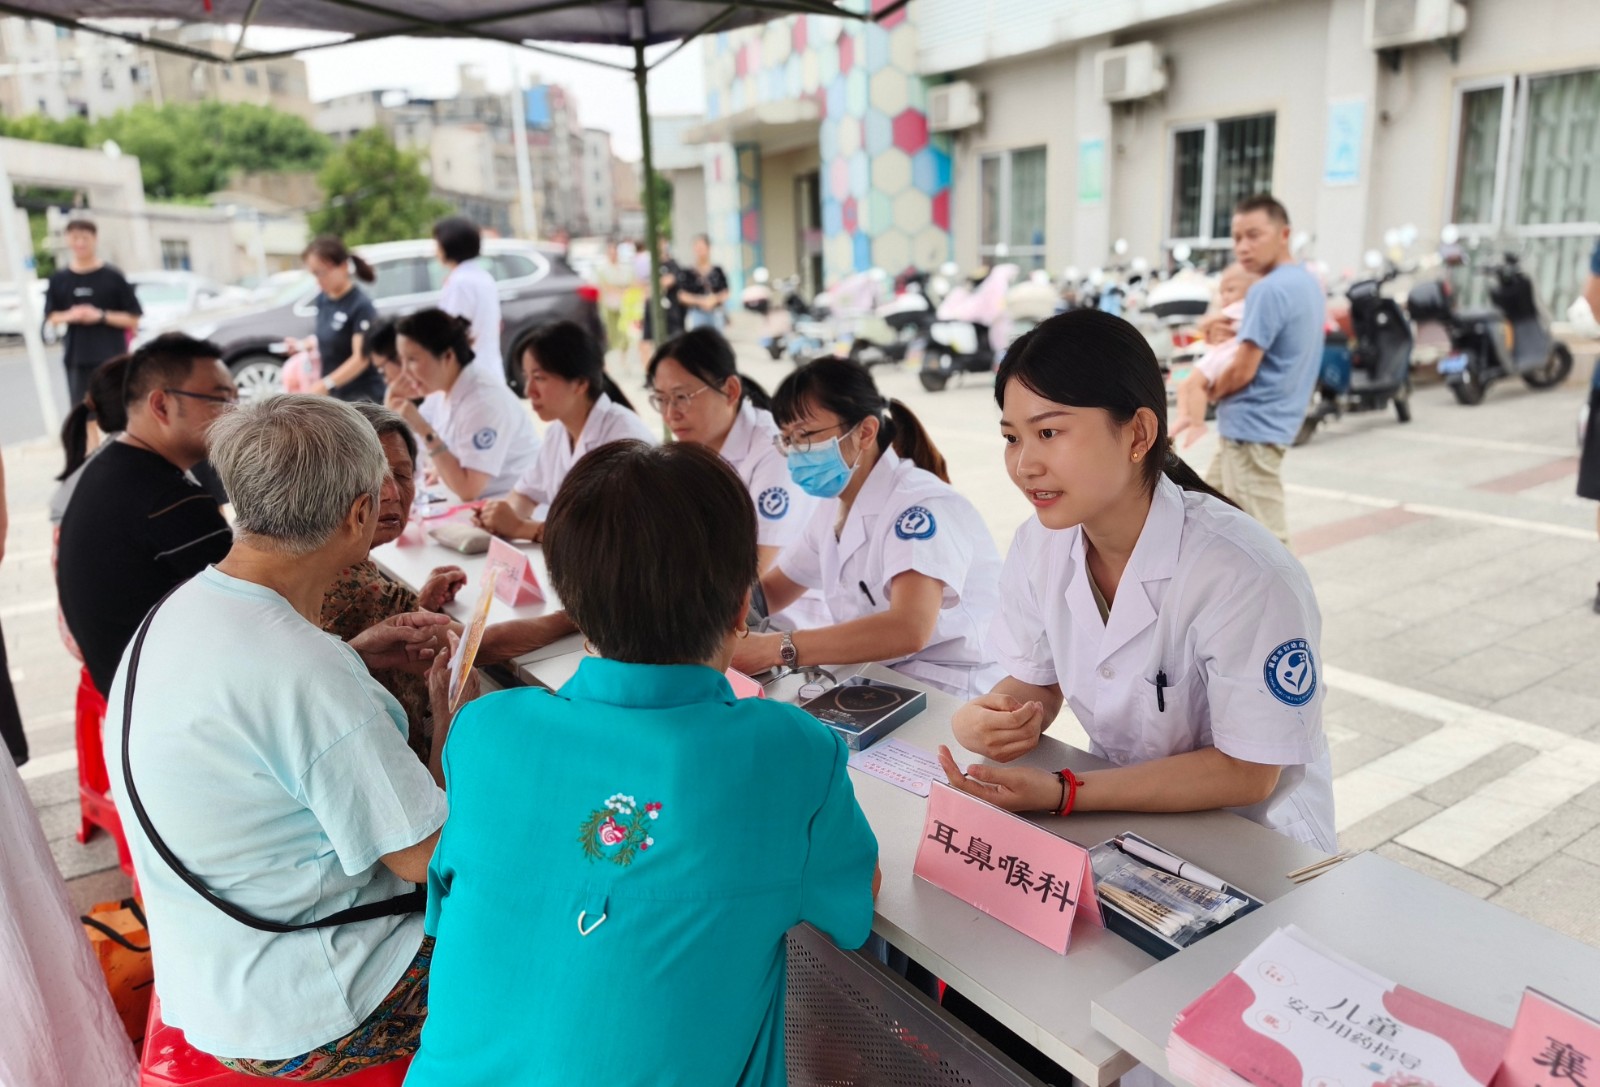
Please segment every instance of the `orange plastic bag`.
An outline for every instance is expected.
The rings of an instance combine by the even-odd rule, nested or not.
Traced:
[[[103,972],[116,1009],[130,1038],[137,1047],[142,1046],[153,988],[153,966],[145,917],[138,899],[126,898],[118,902],[97,903],[89,915],[81,917],[87,935]]]

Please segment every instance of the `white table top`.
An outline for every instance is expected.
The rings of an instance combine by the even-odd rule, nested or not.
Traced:
[[[1227,974],[1275,929],[1293,923],[1316,939],[1387,978],[1507,1027],[1514,1021],[1523,989],[1531,986],[1575,1007],[1592,1010],[1600,1006],[1600,951],[1373,853],[1357,856],[1094,1000],[1093,1025],[1163,1077],[1168,1075],[1164,1051],[1176,1014]]]
[[[1083,924],[1075,931],[1069,954],[1059,956],[911,873],[928,801],[876,778],[852,770],[855,793],[878,838],[883,881],[873,930],[962,992],[968,998],[1085,1083],[1103,1087],[1132,1067],[1136,1059],[1091,1026],[1090,1003],[1147,970],[1156,960],[1114,934]],[[1101,814],[1041,818],[1048,829],[1087,847],[1130,829],[1182,855],[1269,903],[1292,889],[1285,873],[1321,858],[1317,851],[1231,813],[1210,812],[1179,815]],[[430,542],[388,545],[374,551],[374,559],[393,576],[416,587],[436,565],[455,563],[473,580],[450,611],[461,619],[476,599],[476,583],[486,563],[484,556],[461,556]],[[949,722],[960,701],[880,665],[832,670],[840,680],[858,672],[928,691],[928,709],[892,734],[932,753],[940,743],[950,744],[963,765],[976,757],[955,747]],[[557,688],[571,677],[584,656],[581,637],[575,635],[516,660],[514,670],[526,682]],[[1106,765],[1093,756],[1049,738],[1020,763],[1055,770],[1068,765],[1080,770]],[[549,598],[547,604],[511,609],[495,601],[490,621],[539,616],[557,608],[538,546],[520,544],[529,554]],[[802,680],[792,675],[771,685],[768,697],[794,699]]]

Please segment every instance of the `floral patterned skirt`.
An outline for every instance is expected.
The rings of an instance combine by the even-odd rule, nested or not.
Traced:
[[[258,1060],[238,1058],[217,1058],[226,1068],[238,1073],[272,1079],[309,1082],[342,1077],[416,1053],[427,1011],[429,969],[434,945],[433,937],[425,937],[413,962],[378,1008],[351,1033],[299,1056],[276,1060]]]

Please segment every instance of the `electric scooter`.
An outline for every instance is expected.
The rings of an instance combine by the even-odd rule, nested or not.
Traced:
[[[1348,304],[1348,327],[1335,327],[1327,333],[1316,395],[1293,443],[1298,446],[1310,440],[1319,425],[1344,413],[1381,410],[1392,403],[1400,423],[1410,422],[1411,364],[1415,338],[1398,301],[1383,294],[1382,288],[1401,274],[1401,269],[1374,252],[1368,254],[1366,263],[1376,274],[1351,284],[1346,293]]]

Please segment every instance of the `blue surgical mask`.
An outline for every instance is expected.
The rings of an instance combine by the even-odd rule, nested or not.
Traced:
[[[791,478],[800,489],[811,496],[823,499],[833,499],[846,490],[854,468],[843,459],[840,438],[835,437],[822,444],[815,444],[805,452],[794,451],[789,453],[787,463]]]

